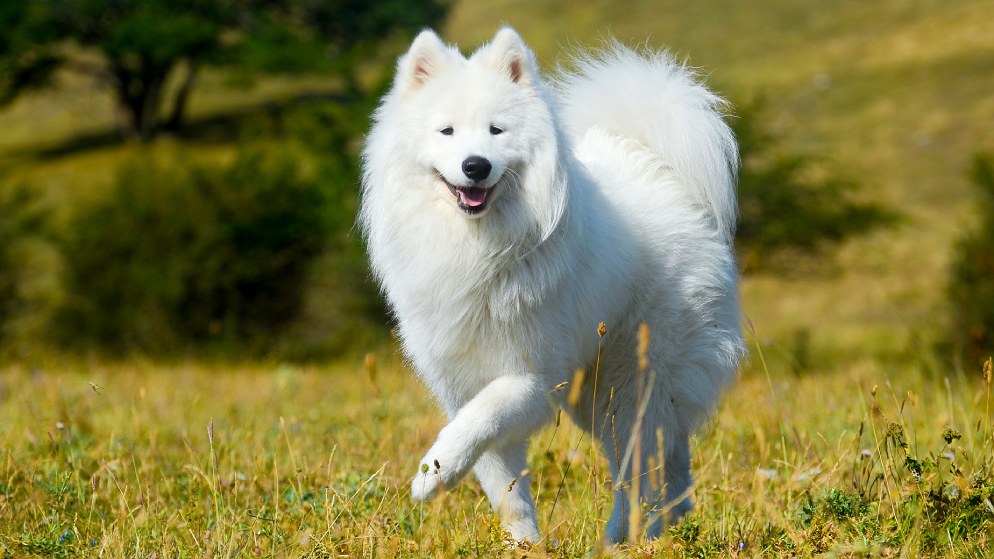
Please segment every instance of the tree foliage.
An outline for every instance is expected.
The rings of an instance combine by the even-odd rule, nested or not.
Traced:
[[[155,351],[205,343],[211,340],[248,341],[261,337],[273,337],[276,331],[297,316],[303,295],[308,264],[323,251],[330,226],[325,213],[329,201],[327,189],[303,173],[291,154],[266,155],[246,150],[235,162],[224,166],[193,165],[186,169],[145,159],[123,166],[109,197],[80,209],[73,219],[63,240],[68,300],[59,320],[65,342],[94,343],[101,347]]]
[[[994,155],[976,155],[971,170],[972,181],[977,188],[980,222],[976,228],[962,237],[955,246],[949,288],[953,317],[952,340],[956,349],[965,359],[965,364],[970,369],[994,353]]]
[[[0,190],[0,347],[6,342],[8,321],[27,305],[21,289],[23,281],[22,275],[24,264],[18,255],[20,247],[28,240],[43,234],[48,215],[37,194],[26,186],[5,184]]]
[[[763,124],[768,120],[762,100],[756,100],[741,107],[731,124],[739,142],[742,165],[739,178],[740,221],[737,233],[737,245],[743,267],[747,270],[773,266],[786,255],[791,262],[799,254],[816,254],[831,245],[895,221],[898,215],[880,205],[856,200],[853,195],[859,189],[859,183],[835,170],[826,161],[808,154],[785,148],[781,139]]]
[[[24,91],[48,83],[56,69],[68,65],[96,74],[109,86],[136,136],[148,139],[162,126],[179,126],[199,69],[206,65],[236,66],[250,72],[299,72],[334,71],[345,75],[348,84],[355,84],[353,73],[357,63],[373,46],[396,32],[409,32],[438,22],[446,10],[442,0],[429,0],[368,2],[363,0],[34,0],[0,3],[0,102],[9,101]],[[160,121],[167,83],[180,68],[185,69],[169,115]],[[75,56],[71,45],[98,51],[103,59],[94,67]]]

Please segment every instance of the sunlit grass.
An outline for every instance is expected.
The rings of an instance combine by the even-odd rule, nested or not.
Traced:
[[[441,426],[440,414],[406,368],[384,354],[374,376],[360,360],[333,366],[264,365],[215,367],[206,365],[84,364],[5,369],[0,379],[0,556],[81,556],[386,557],[519,556],[526,551],[510,549],[476,481],[467,480],[432,504],[410,503],[408,483],[419,456]],[[695,442],[696,510],[660,541],[621,551],[632,556],[740,556],[789,557],[828,553],[842,556],[983,557],[994,542],[994,436],[991,432],[989,388],[979,371],[939,371],[926,368],[817,370],[801,376],[765,371],[757,362],[726,397],[711,426]],[[545,540],[527,553],[534,556],[582,557],[595,547],[608,516],[611,483],[606,465],[586,435],[564,418],[543,431],[532,444],[533,485]]]

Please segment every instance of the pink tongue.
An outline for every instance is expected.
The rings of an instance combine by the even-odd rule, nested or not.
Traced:
[[[469,207],[476,207],[485,203],[487,196],[487,190],[484,188],[474,187],[472,188],[458,189],[461,201]]]

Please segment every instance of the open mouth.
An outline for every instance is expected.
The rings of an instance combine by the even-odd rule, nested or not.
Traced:
[[[487,209],[489,196],[496,186],[489,188],[477,186],[457,186],[448,182],[441,173],[437,173],[438,178],[443,181],[455,198],[456,204],[461,210],[470,215],[478,215],[482,213]]]

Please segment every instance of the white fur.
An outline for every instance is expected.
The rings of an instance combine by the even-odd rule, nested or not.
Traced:
[[[553,92],[538,73],[534,56],[514,31],[506,28],[467,59],[428,30],[420,34],[398,63],[395,83],[376,112],[364,152],[363,196],[360,217],[374,268],[397,319],[405,352],[450,419],[419,463],[411,485],[414,500],[426,500],[458,482],[472,468],[512,537],[536,541],[540,534],[525,472],[529,436],[551,419],[559,404],[602,442],[614,475],[616,495],[606,534],[614,542],[627,538],[627,495],[634,459],[615,461],[615,448],[626,455],[637,418],[636,332],[646,322],[651,332],[647,395],[641,433],[640,473],[649,471],[651,455],[665,458],[665,494],[658,494],[647,478],[640,483],[642,502],[668,515],[649,515],[648,536],[658,536],[665,518],[674,521],[690,509],[690,436],[712,412],[722,387],[732,379],[744,350],[740,331],[736,268],[730,243],[736,214],[734,185],[738,158],[734,140],[719,111],[723,102],[664,53],[640,54],[619,45],[576,61],[577,72],[560,74]],[[471,216],[457,207],[451,188],[471,185],[461,166],[468,156],[482,156],[492,163],[491,175],[478,184],[491,189],[486,211]],[[577,406],[564,403],[566,390],[554,390],[580,367],[588,372]],[[599,367],[595,370],[599,321],[607,325]]]

